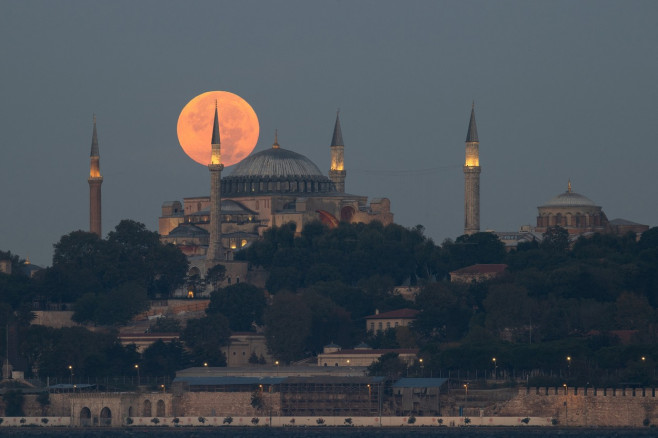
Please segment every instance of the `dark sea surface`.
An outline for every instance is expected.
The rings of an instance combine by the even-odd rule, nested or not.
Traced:
[[[226,437],[236,438],[297,437],[352,437],[367,438],[372,437],[389,438],[418,437],[441,437],[510,438],[535,437],[539,438],[554,437],[590,437],[615,438],[658,437],[658,428],[631,429],[589,428],[573,428],[569,429],[552,427],[548,428],[519,427],[513,428],[499,427],[482,428],[476,427],[388,428],[344,427],[318,427],[304,428],[300,427],[272,428],[261,427],[191,428],[161,428],[157,427],[141,428],[89,428],[81,429],[59,428],[17,428],[0,428],[0,436],[17,437],[50,437],[97,438],[150,438],[154,437],[187,438],[203,438]]]

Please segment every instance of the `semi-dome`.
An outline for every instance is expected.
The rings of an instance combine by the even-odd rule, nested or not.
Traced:
[[[277,177],[298,176],[324,176],[316,165],[308,158],[298,153],[288,150],[280,148],[271,148],[249,156],[237,164],[230,175],[230,177],[261,176]]]

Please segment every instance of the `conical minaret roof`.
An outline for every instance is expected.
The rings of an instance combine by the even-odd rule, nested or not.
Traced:
[[[337,113],[335,125],[332,138],[331,146],[344,146],[341,127],[339,117],[339,110]]]
[[[99,149],[97,135],[96,121],[96,117],[94,113],[93,118],[93,132],[92,137],[91,152],[90,156],[93,157],[99,157]]]
[[[468,129],[466,140],[466,142],[479,142],[478,138],[477,129],[474,111],[474,103],[473,103]]]
[[[217,102],[215,102],[215,107],[214,120],[212,136],[211,144],[220,144],[219,126],[218,119],[218,113]]]

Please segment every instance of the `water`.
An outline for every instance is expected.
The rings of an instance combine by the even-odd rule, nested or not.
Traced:
[[[658,437],[658,428],[632,429],[592,428],[557,428],[519,427],[515,428],[495,427],[488,428],[470,427],[446,428],[448,427],[380,428],[350,427],[287,427],[283,428],[253,427],[222,427],[218,428],[196,427],[165,428],[161,427],[137,428],[89,428],[81,429],[59,428],[50,428],[2,427],[0,431],[0,436],[44,438],[48,437],[59,438],[67,437],[78,438],[150,438],[154,437],[177,438],[213,438],[217,437],[244,438],[261,438],[278,437],[282,438],[323,437],[393,438],[416,437],[429,437],[520,438],[531,437],[544,438],[554,437],[567,438],[573,437],[608,438]]]

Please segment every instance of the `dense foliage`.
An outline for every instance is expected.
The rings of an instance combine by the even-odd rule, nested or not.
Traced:
[[[639,241],[635,236],[593,235],[570,244],[565,229],[550,228],[542,242],[523,243],[510,253],[492,233],[480,233],[445,241],[440,247],[423,235],[422,226],[407,229],[398,225],[342,224],[331,230],[319,223],[309,223],[298,237],[292,224],[267,230],[263,238],[239,254],[241,258],[270,272],[266,291],[244,283],[216,289],[226,273],[222,266],[213,269],[204,280],[215,288],[205,317],[182,324],[165,318],[152,325],[153,331],[181,333],[181,342],[154,344],[141,355],[117,343],[114,333],[91,333],[81,328],[59,330],[30,325],[32,300],[72,303],[77,321],[106,325],[119,324],[144,308],[149,298],[167,296],[176,286],[185,284],[186,261],[175,248],[160,244],[156,234],[149,232],[140,224],[125,220],[104,240],[85,232],[68,233],[56,244],[53,265],[33,280],[20,274],[20,260],[9,252],[0,254],[17,266],[13,275],[0,274],[0,331],[7,325],[21,341],[20,353],[29,365],[48,375],[66,377],[70,363],[79,374],[95,376],[134,372],[134,364],[139,362],[143,375],[172,375],[176,369],[206,363],[217,367],[226,363],[219,347],[226,345],[231,331],[246,331],[263,326],[271,354],[284,364],[319,353],[330,341],[348,348],[365,341],[374,348],[419,348],[424,361],[423,373],[436,375],[468,369],[491,373],[492,357],[496,357],[496,373],[520,377],[530,370],[541,370],[581,384],[651,383],[658,360],[658,333],[656,323],[658,300],[658,227],[645,232]],[[402,308],[415,308],[421,311],[413,325],[375,334],[366,331],[366,315]],[[464,284],[450,282],[449,272],[480,263],[507,263],[507,274],[487,282]],[[372,372],[400,375],[400,360],[392,355],[373,365]],[[414,302],[406,300],[393,289],[400,284],[419,287]]]

